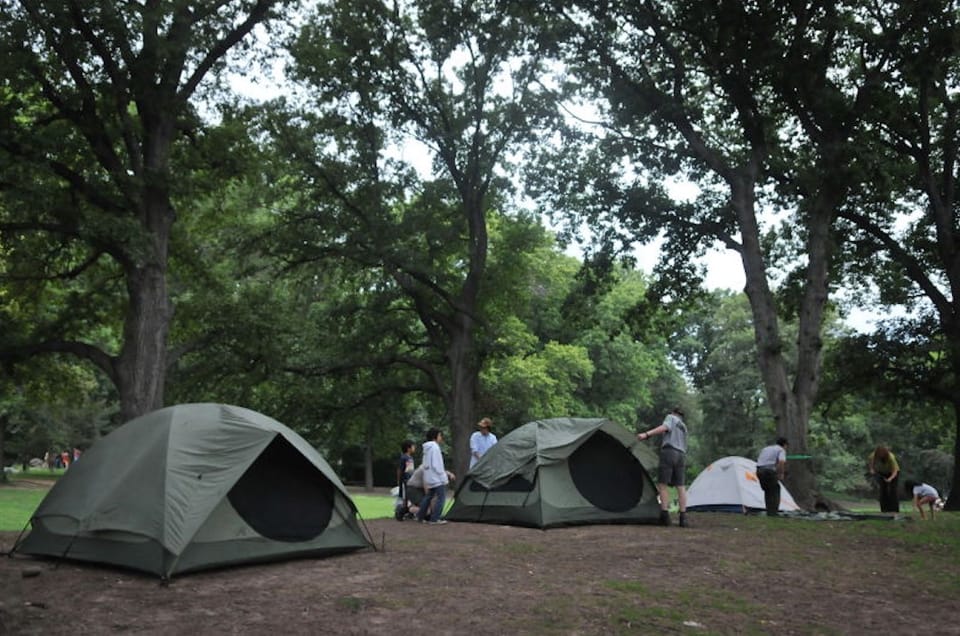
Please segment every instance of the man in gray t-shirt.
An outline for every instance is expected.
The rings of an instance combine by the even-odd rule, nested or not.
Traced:
[[[657,434],[663,433],[659,456],[658,484],[657,485],[661,508],[660,521],[662,525],[670,525],[668,487],[676,487],[679,507],[679,526],[688,527],[686,512],[685,465],[685,455],[687,448],[687,428],[683,418],[683,411],[677,406],[665,418],[662,424],[649,431],[638,433],[638,439],[643,440]]]
[[[757,478],[764,492],[766,512],[768,516],[778,516],[781,494],[780,481],[785,477],[785,469],[787,441],[785,437],[778,437],[775,444],[766,447],[761,450],[757,459]]]

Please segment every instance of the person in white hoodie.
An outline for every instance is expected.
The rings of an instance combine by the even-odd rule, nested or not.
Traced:
[[[447,522],[440,519],[446,500],[446,485],[455,477],[453,473],[445,469],[444,462],[440,445],[443,440],[443,435],[437,428],[431,428],[426,435],[426,441],[422,447],[422,463],[424,488],[426,493],[420,503],[417,517],[419,521],[434,524],[441,524]],[[426,520],[426,512],[430,510],[430,519]]]

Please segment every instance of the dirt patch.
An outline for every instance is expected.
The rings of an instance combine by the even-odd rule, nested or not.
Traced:
[[[99,566],[16,557],[0,559],[0,634],[137,633],[318,633],[363,634],[645,633],[651,631],[729,633],[863,633],[877,629],[889,633],[957,633],[955,614],[959,604],[949,585],[943,591],[911,583],[911,565],[925,548],[863,531],[864,524],[895,522],[815,522],[767,519],[717,513],[692,514],[693,528],[645,526],[580,526],[546,531],[495,525],[453,523],[437,526],[383,519],[366,523],[378,548],[327,559],[306,559],[183,575],[164,586],[151,576]],[[0,548],[9,550],[17,534],[0,532]],[[785,524],[807,524],[798,533]],[[903,533],[909,535],[909,523],[899,521]]]

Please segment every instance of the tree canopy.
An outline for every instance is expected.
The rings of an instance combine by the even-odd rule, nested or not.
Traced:
[[[807,506],[831,483],[854,487],[850,473],[871,443],[910,444],[905,456],[926,467],[929,452],[960,454],[960,324],[957,320],[956,97],[958,10],[952,3],[643,0],[639,2],[355,1],[230,0],[202,8],[177,0],[117,5],[5,0],[0,18],[0,339],[1,385],[14,396],[0,404],[6,446],[27,452],[22,436],[45,413],[73,422],[67,402],[99,423],[83,435],[93,439],[116,404],[115,424],[173,401],[226,400],[276,415],[373,481],[376,461],[432,423],[449,429],[455,470],[466,469],[468,436],[480,416],[493,416],[505,431],[530,419],[561,415],[608,416],[629,426],[651,423],[682,403],[701,433],[692,446],[698,464],[721,450],[746,454],[775,433],[788,436],[792,452],[820,458],[792,469],[788,487]],[[269,43],[287,62],[280,98],[241,103],[225,79],[263,59],[267,32],[284,14],[284,36]],[[737,254],[745,275],[744,295],[705,291],[700,256],[718,246]],[[869,335],[838,329],[837,317],[856,304],[904,312]],[[915,423],[914,441],[899,438],[891,422],[896,411],[937,413],[937,423]],[[637,271],[632,251],[640,244],[663,246],[651,272]],[[62,428],[52,427],[43,444],[60,443]],[[689,199],[672,194],[675,183],[688,183]]]

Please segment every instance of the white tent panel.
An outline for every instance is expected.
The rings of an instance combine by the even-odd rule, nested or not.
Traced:
[[[747,458],[735,456],[728,456],[715,461],[702,471],[688,488],[687,510],[738,510],[750,509],[761,510],[765,509],[764,494],[756,474],[756,461]],[[796,511],[801,510],[785,486],[781,482],[781,494],[780,511]]]

